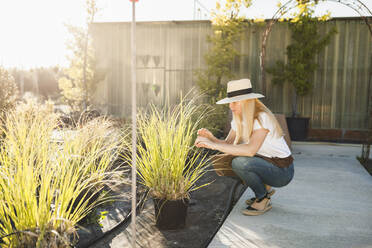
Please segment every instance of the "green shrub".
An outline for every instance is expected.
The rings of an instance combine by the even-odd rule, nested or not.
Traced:
[[[47,115],[41,112],[30,115],[26,112],[8,112],[3,130],[5,137],[0,149],[0,236],[5,247],[70,247],[76,237],[77,223],[90,213],[97,206],[108,199],[99,193],[117,177],[118,171],[113,169],[112,165],[118,155],[120,148],[120,140],[104,119],[98,120],[82,128],[62,133],[59,139],[55,139],[52,133],[57,131],[57,116],[52,114]]]
[[[242,37],[244,31],[248,24],[247,20],[242,16],[240,16],[240,11],[243,7],[248,8],[251,4],[250,0],[242,1],[228,1],[223,5],[217,1],[217,6],[215,11],[213,11],[212,27],[213,35],[208,35],[207,40],[211,47],[204,58],[206,65],[206,69],[196,72],[196,82],[202,93],[206,95],[206,102],[214,110],[212,114],[205,117],[204,127],[210,130],[215,136],[219,137],[224,135],[224,130],[228,120],[228,105],[216,106],[216,102],[226,96],[226,82],[234,77],[233,66],[234,62],[240,55],[238,50],[236,44]]]
[[[292,105],[292,117],[298,116],[297,109],[297,96],[301,97],[310,93],[313,87],[312,77],[318,65],[315,61],[315,57],[323,48],[329,44],[331,38],[336,32],[335,28],[331,29],[328,33],[322,36],[318,32],[318,26],[320,22],[317,18],[313,18],[312,15],[314,11],[305,5],[303,7],[303,12],[298,16],[296,21],[289,24],[292,34],[291,36],[292,40],[291,44],[287,46],[286,54],[288,58],[286,64],[282,61],[276,61],[276,65],[266,70],[273,75],[272,83],[281,85],[285,83],[290,83],[294,88],[294,93]]]
[[[193,150],[193,144],[198,125],[200,121],[203,117],[203,113],[198,111],[200,107],[193,99],[189,102],[182,101],[172,108],[165,108],[161,111],[154,106],[151,107],[150,113],[141,112],[138,116],[137,126],[138,124],[139,144],[137,147],[138,154],[137,158],[137,169],[140,182],[145,186],[150,189],[150,193],[154,198],[170,200],[176,200],[189,198],[189,193],[202,187],[207,185],[196,186],[196,182],[207,172],[208,160],[199,152]],[[132,163],[131,152],[124,155],[125,159]],[[127,150],[131,151],[131,145],[128,141]],[[199,113],[198,119],[195,119],[195,113]]]

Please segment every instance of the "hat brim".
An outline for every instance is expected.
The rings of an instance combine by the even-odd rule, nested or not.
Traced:
[[[252,93],[248,94],[232,97],[229,98],[229,97],[223,99],[216,102],[216,104],[225,104],[229,103],[243,100],[259,98],[263,98],[264,96],[264,95],[256,93]]]

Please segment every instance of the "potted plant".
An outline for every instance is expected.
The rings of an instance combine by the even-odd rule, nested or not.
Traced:
[[[267,70],[271,74],[273,75],[272,82],[275,84],[282,84],[287,82],[293,85],[292,108],[292,112],[291,116],[286,118],[289,131],[292,140],[306,140],[310,118],[301,116],[297,111],[297,105],[298,97],[302,97],[310,93],[313,87],[312,77],[318,65],[314,60],[316,55],[327,45],[328,45],[332,36],[336,33],[336,29],[332,28],[328,33],[322,36],[318,35],[318,29],[319,19],[311,17],[314,11],[309,8],[308,5],[304,5],[302,11],[297,20],[293,20],[289,23],[289,27],[292,32],[292,43],[286,48],[287,61],[286,65],[283,61],[277,61],[275,65]]]
[[[153,199],[155,211],[156,225],[159,229],[168,230],[182,228],[185,226],[188,204],[191,192],[209,184],[209,183],[197,186],[196,183],[207,171],[208,161],[207,157],[196,151],[193,145],[198,124],[204,115],[199,112],[200,105],[193,100],[187,102],[182,99],[179,104],[171,108],[168,107],[164,110],[160,110],[152,105],[150,109],[149,113],[141,112],[138,116],[137,121],[139,141],[137,148],[137,169],[140,182],[149,189],[150,195]],[[130,163],[132,159],[129,153],[124,153],[126,158]],[[127,150],[132,149],[128,141],[128,143]],[[196,112],[200,115],[195,116]]]

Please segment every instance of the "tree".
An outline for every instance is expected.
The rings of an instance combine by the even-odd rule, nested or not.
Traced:
[[[63,100],[75,111],[80,111],[85,110],[92,105],[92,98],[98,82],[102,80],[104,76],[103,72],[97,70],[92,43],[92,39],[89,32],[89,25],[93,23],[96,14],[98,10],[96,3],[96,0],[86,0],[86,4],[87,18],[86,27],[82,28],[70,25],[66,25],[69,31],[73,36],[73,40],[67,44],[68,49],[72,51],[72,57],[68,58],[70,62],[70,66],[63,71],[63,76],[58,81],[59,87],[63,96]]]
[[[298,16],[292,19],[289,25],[292,35],[291,34],[292,42],[289,46],[288,44],[286,51],[287,59],[287,64],[282,61],[277,61],[276,65],[266,70],[273,75],[272,82],[275,84],[279,84],[290,83],[294,87],[294,91],[292,105],[292,117],[295,117],[299,115],[297,111],[297,98],[304,96],[311,92],[313,85],[312,76],[318,65],[315,61],[315,57],[323,48],[329,44],[331,38],[336,32],[335,28],[331,29],[328,33],[322,36],[318,32],[318,27],[319,19],[312,17],[314,11],[308,3],[299,3],[298,5],[299,11]]]
[[[213,133],[218,135],[222,132],[227,120],[228,106],[226,105],[216,105],[216,100],[226,97],[226,81],[233,78],[232,65],[239,53],[234,45],[240,38],[248,22],[246,21],[245,17],[240,15],[240,11],[243,7],[248,8],[251,4],[251,0],[226,0],[226,3],[222,6],[220,2],[216,2],[216,9],[212,14],[212,26],[213,34],[207,37],[207,41],[211,44],[211,48],[204,58],[207,66],[205,70],[198,71],[196,75],[197,77],[197,84],[199,88],[206,96],[207,102],[213,110],[214,115],[206,119],[206,127],[210,129]]]
[[[52,67],[46,68],[40,67],[42,68],[36,68],[36,71],[38,80],[39,94],[45,98],[45,99],[59,97],[59,93],[57,77],[58,67]]]

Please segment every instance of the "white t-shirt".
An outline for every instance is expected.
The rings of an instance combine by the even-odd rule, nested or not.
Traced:
[[[290,156],[291,152],[283,136],[278,138],[274,134],[274,123],[270,119],[267,113],[261,111],[258,116],[260,123],[256,118],[254,121],[253,131],[261,128],[268,129],[269,131],[263,143],[260,148],[257,152],[257,154],[268,157],[275,157],[284,158]],[[236,125],[234,120],[232,120],[231,125],[232,130],[236,131]],[[242,122],[243,128],[245,123]],[[260,124],[261,121],[262,127]]]

